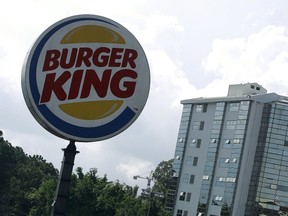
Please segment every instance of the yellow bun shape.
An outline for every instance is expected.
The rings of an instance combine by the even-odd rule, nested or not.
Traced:
[[[92,25],[84,25],[75,28],[70,31],[64,36],[60,42],[60,44],[82,43],[109,43],[122,44],[126,44],[126,42],[122,36],[116,32],[112,30],[102,26]]]

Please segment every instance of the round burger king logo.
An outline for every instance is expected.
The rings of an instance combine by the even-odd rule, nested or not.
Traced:
[[[130,126],[140,114],[144,107],[148,97],[150,85],[150,75],[148,62],[145,53],[136,38],[125,28],[116,22],[104,17],[92,15],[78,15],[61,20],[48,28],[35,42],[27,56],[22,71],[22,90],[27,106],[35,118],[45,129],[58,136],[66,139],[86,142],[106,139],[118,134]]]

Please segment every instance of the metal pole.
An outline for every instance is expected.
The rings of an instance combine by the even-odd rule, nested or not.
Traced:
[[[76,150],[75,141],[71,140],[69,144],[66,149],[62,149],[64,152],[60,174],[60,176],[57,187],[55,196],[54,201],[52,204],[52,207],[51,216],[64,216],[65,212],[66,202],[69,195],[69,190],[71,179],[73,168],[75,156],[75,155],[80,152]]]
[[[151,194],[149,197],[149,202],[148,200],[149,204],[148,205],[147,216],[151,216],[150,215],[151,201]]]

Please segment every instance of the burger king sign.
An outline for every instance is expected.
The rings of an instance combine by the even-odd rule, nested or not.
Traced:
[[[130,126],[140,114],[144,107],[148,97],[150,85],[150,75],[148,62],[142,47],[134,36],[125,28],[118,23],[104,17],[92,15],[79,15],[66,18],[51,26],[39,36],[26,57],[22,72],[22,90],[28,108],[37,121],[46,129],[57,136],[70,140],[86,142],[102,140],[115,136]]]

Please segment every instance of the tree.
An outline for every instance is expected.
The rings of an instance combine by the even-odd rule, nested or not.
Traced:
[[[58,175],[58,171],[55,169],[51,163],[47,163],[41,156],[37,155],[32,157],[25,154],[21,147],[13,147],[7,140],[6,142],[2,136],[0,142],[0,164],[1,162],[0,170],[1,174],[0,183],[0,215],[28,215],[31,208],[33,208],[35,200],[31,199],[32,198],[31,194],[35,193],[41,186],[46,180],[52,179],[55,181]]]
[[[83,168],[76,168],[77,175],[73,173],[71,184],[70,192],[70,196],[67,203],[67,215],[75,216],[86,215],[125,216],[142,216],[145,211],[145,208],[143,208],[143,200],[137,197],[137,193],[138,187],[132,187],[125,184],[121,184],[119,181],[113,182],[109,182],[106,175],[102,178],[97,176],[97,168],[90,169],[86,174],[83,174]]]
[[[154,184],[152,190],[146,189],[146,194],[148,194],[148,197],[142,196],[143,201],[144,200],[146,199],[146,204],[148,210],[149,207],[149,215],[165,216],[170,214],[165,212],[165,202],[168,188],[171,176],[172,176],[172,164],[173,160],[167,160],[169,161],[164,161],[160,162],[153,173],[152,180],[153,178]]]
[[[35,188],[29,193],[28,198],[28,199],[32,204],[33,205],[29,212],[29,216],[50,215],[51,211],[51,206],[53,201],[56,185],[57,187],[57,179],[55,178],[49,178],[51,179],[46,179],[42,182],[41,186],[37,189]]]
[[[69,198],[67,202],[67,215],[71,216],[94,215],[117,216],[142,216],[147,214],[147,210],[150,205],[150,215],[157,216],[162,216],[166,215],[164,211],[164,198],[158,197],[157,194],[166,194],[169,174],[169,168],[172,163],[172,161],[164,161],[159,164],[155,170],[153,176],[155,184],[150,192],[150,197],[137,196],[138,187],[132,187],[118,181],[112,182],[108,180],[107,176],[101,177],[97,176],[97,168],[91,168],[88,172],[84,173],[81,167],[76,168],[75,173],[72,174]],[[59,175],[58,171],[51,163],[47,163],[43,157],[39,155],[30,156],[25,154],[21,147],[13,147],[9,142],[4,140],[0,132],[0,171],[1,175],[0,182],[0,215],[6,216],[10,215],[25,216],[51,215],[51,207],[56,189]]]
[[[153,174],[153,178],[154,182],[153,191],[164,195],[164,202],[166,197],[169,184],[172,174],[172,167],[173,159],[169,160],[160,162],[156,168]]]

